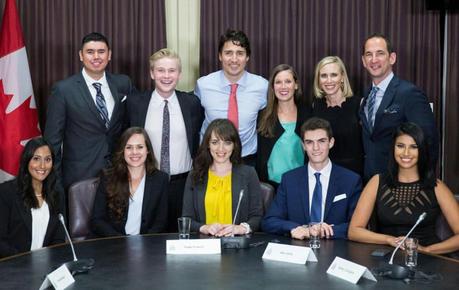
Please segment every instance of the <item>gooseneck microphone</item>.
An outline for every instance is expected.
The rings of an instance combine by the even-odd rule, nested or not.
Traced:
[[[233,226],[233,231],[232,236],[234,236],[234,227],[237,216],[240,206],[242,199],[244,195],[244,191],[243,188],[240,192],[238,202],[236,209],[235,214],[233,218],[232,224]]]
[[[245,236],[239,236],[235,237],[234,234],[234,227],[239,210],[244,194],[244,190],[242,189],[239,194],[238,204],[237,205],[232,224],[233,228],[233,232],[231,236],[232,237],[222,237],[221,239],[222,247],[224,248],[228,248],[239,249],[248,248],[249,246],[248,238]]]
[[[389,264],[392,265],[395,254],[401,246],[402,245],[404,244],[405,240],[409,237],[412,232],[418,225],[418,224],[424,220],[427,214],[426,212],[423,212],[419,217],[416,222],[413,226],[408,233],[397,246],[394,250],[391,257],[389,261]]]
[[[404,266],[393,264],[393,261],[395,254],[401,246],[410,235],[415,228],[416,228],[418,224],[424,220],[427,214],[424,211],[419,217],[414,225],[407,234],[397,246],[394,250],[390,259],[388,263],[384,262],[377,268],[376,267],[375,271],[380,274],[376,274],[380,276],[385,276],[389,277],[393,279],[403,279],[408,278],[410,274],[410,270]]]
[[[71,247],[72,252],[73,256],[73,261],[68,262],[64,263],[72,275],[76,275],[81,273],[85,273],[87,272],[94,267],[95,262],[93,258],[87,259],[82,259],[78,260],[75,252],[72,240],[67,229],[63,215],[60,212],[58,216],[64,230],[67,238]]]

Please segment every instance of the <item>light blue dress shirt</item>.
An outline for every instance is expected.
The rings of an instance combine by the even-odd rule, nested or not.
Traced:
[[[238,87],[236,92],[238,107],[239,129],[239,135],[241,139],[242,147],[242,157],[256,153],[257,149],[257,140],[256,127],[258,112],[266,106],[267,102],[268,81],[260,76],[249,73],[245,71],[241,78],[237,81]],[[201,141],[208,124],[215,119],[222,118],[227,118],[228,112],[228,104],[230,93],[231,83],[225,76],[222,70],[220,70],[198,79],[194,94],[199,97],[201,104],[205,111],[205,119],[201,131]]]

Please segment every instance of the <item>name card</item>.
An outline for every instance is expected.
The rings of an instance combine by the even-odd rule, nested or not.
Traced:
[[[262,257],[264,259],[285,262],[299,264],[304,264],[308,261],[313,262],[318,262],[317,258],[311,248],[307,247],[289,245],[274,243],[268,243],[268,244]]]
[[[166,240],[166,254],[221,254],[221,239],[182,239],[180,240]]]
[[[350,261],[344,259],[336,256],[334,260],[326,272],[329,274],[352,283],[357,284],[361,277],[377,282],[377,281],[373,274],[365,267]]]
[[[52,285],[56,290],[62,290],[66,288],[75,282],[74,278],[73,277],[66,266],[67,265],[63,265],[58,268],[52,272],[48,274],[39,289],[40,290],[46,289]]]

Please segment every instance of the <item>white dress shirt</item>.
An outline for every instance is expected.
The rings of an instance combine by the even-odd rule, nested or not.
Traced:
[[[316,184],[316,180],[315,173],[320,173],[320,180],[322,188],[321,221],[323,221],[324,215],[325,205],[327,196],[328,188],[332,166],[332,163],[329,158],[327,165],[320,171],[314,170],[308,162],[308,174],[309,196],[309,212],[311,212],[311,208],[314,189]]]
[[[190,171],[192,164],[192,160],[188,144],[185,125],[181,109],[175,91],[171,96],[166,99],[161,96],[155,90],[152,94],[146,115],[145,128],[150,137],[155,157],[160,165],[163,120],[163,112],[166,100],[168,101],[168,106],[170,118],[169,148],[170,152],[169,156],[170,160],[170,174],[173,175],[184,173]]]
[[[32,222],[32,235],[31,246],[30,250],[34,250],[42,248],[44,240],[47,230],[50,217],[49,206],[44,200],[40,208],[31,208]]]
[[[135,192],[129,199],[129,205],[127,221],[125,227],[125,231],[127,235],[138,235],[140,232],[142,217],[142,208],[144,195],[146,174],[144,174],[139,185],[138,186]]]
[[[115,103],[112,95],[107,81],[106,78],[105,71],[101,79],[97,80],[92,79],[86,72],[84,68],[82,70],[83,79],[84,78],[92,97],[95,104],[96,104],[96,95],[97,91],[93,85],[93,83],[100,83],[101,85],[101,91],[104,97],[109,118],[110,120],[112,115]]]

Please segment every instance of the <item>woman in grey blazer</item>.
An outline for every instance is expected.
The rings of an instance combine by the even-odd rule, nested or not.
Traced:
[[[193,164],[193,169],[187,179],[184,193],[183,216],[192,218],[191,230],[206,234],[220,237],[225,236],[246,234],[258,230],[262,214],[261,191],[258,178],[254,168],[242,164],[241,151],[241,143],[238,132],[232,123],[226,119],[216,119],[210,123],[204,135],[203,140]],[[236,215],[236,209],[240,198],[241,199],[239,211]]]

